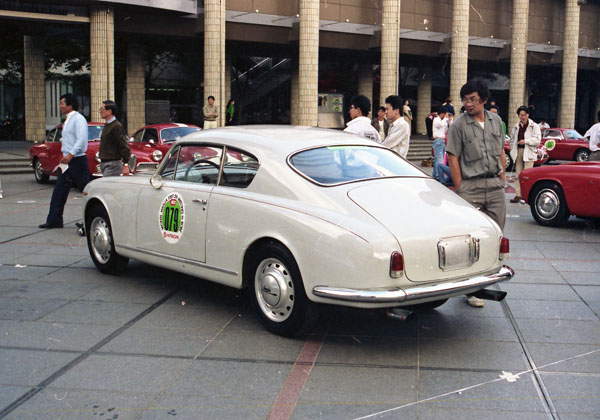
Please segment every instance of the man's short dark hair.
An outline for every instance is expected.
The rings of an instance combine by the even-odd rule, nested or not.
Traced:
[[[67,106],[72,106],[73,110],[77,111],[79,107],[78,99],[77,98],[74,94],[71,93],[67,93],[62,95],[59,99],[64,99]]]
[[[352,97],[350,101],[350,105],[354,106],[354,108],[359,108],[363,116],[367,117],[369,113],[371,108],[371,103],[369,99],[365,96],[363,95],[359,95]]]
[[[103,101],[104,108],[107,110],[110,110],[113,116],[116,116],[118,112],[118,107],[115,102],[110,100],[105,100],[107,101]]]
[[[489,99],[490,94],[487,85],[483,80],[479,79],[474,79],[469,81],[461,87],[460,93],[461,99],[470,94],[477,92],[482,102],[484,102]]]
[[[494,104],[495,105],[490,105],[489,110],[490,108],[490,112],[493,108],[494,109],[499,113],[499,108],[498,106]]]
[[[437,110],[438,114],[444,114],[448,112],[448,110],[446,106],[442,106]]]
[[[529,107],[525,106],[521,106],[517,109],[516,114],[519,115],[521,111],[524,111],[528,114],[530,114],[530,111]]]
[[[211,95],[212,96],[208,96],[209,101],[211,99],[215,100],[215,97]]]
[[[393,109],[398,109],[398,110],[402,109],[403,105],[403,101],[401,97],[397,95],[390,95],[385,99],[385,103],[390,105]]]
[[[378,108],[378,111],[382,111],[384,112],[386,111],[385,107],[381,106]]]

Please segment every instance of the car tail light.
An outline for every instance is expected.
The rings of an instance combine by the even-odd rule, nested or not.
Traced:
[[[509,239],[505,237],[502,237],[500,243],[499,259],[503,259],[509,256]]]
[[[404,268],[404,263],[402,253],[395,251],[391,254],[390,263],[390,277],[395,278],[402,277]]]

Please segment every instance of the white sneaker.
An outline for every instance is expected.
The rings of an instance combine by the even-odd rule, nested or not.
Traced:
[[[483,307],[485,304],[484,300],[476,297],[474,296],[470,296],[467,301],[470,306],[477,307]]]

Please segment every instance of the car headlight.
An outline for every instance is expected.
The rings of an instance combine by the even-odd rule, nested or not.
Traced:
[[[153,150],[152,156],[153,160],[157,161],[158,162],[162,159],[163,155],[163,153],[159,150],[155,150],[154,152]]]
[[[99,151],[98,152],[97,151],[95,155],[95,159],[99,164],[101,161],[99,155]]]

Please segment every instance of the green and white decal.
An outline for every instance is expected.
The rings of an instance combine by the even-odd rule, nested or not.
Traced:
[[[183,199],[180,194],[174,192],[166,196],[161,205],[159,213],[159,225],[162,236],[168,243],[173,244],[178,242],[183,234],[185,214]]]

